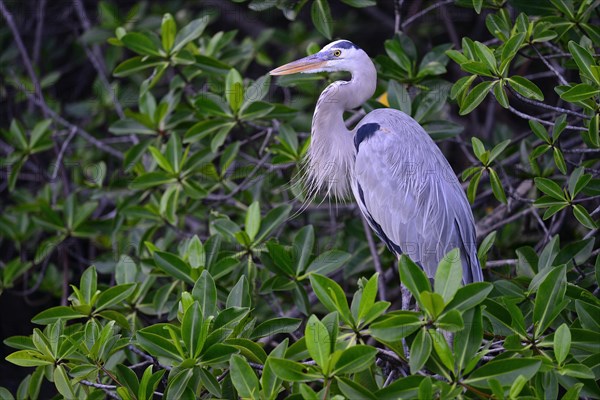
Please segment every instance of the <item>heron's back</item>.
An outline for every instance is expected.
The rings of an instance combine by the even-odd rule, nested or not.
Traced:
[[[405,253],[421,265],[430,277],[434,277],[439,261],[453,248],[460,248],[463,267],[463,278],[465,282],[479,281],[483,280],[478,260],[474,222],[470,206],[460,184],[448,162],[436,144],[416,121],[401,111],[390,109],[378,109],[368,114],[359,124],[355,130],[356,157],[352,177],[352,189],[361,210],[374,230],[395,254]]]

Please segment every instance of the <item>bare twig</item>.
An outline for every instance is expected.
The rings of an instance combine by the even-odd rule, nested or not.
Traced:
[[[486,263],[486,267],[498,267],[510,265],[516,265],[518,261],[517,259],[508,259],[504,260],[497,260],[487,261]]]
[[[394,12],[395,16],[394,31],[395,34],[399,33],[403,27],[402,25],[401,27],[401,17],[402,7],[404,0],[394,0]]]
[[[509,90],[519,99],[524,102],[535,106],[553,111],[559,113],[564,113],[576,117],[584,119],[590,119],[591,117],[581,113],[563,108],[562,107],[552,106],[548,104],[529,99],[523,96],[508,85]]]
[[[515,109],[515,108],[509,105],[508,108],[511,112],[525,119],[529,120],[533,120],[538,122],[544,125],[550,126],[554,126],[556,124],[555,123],[538,118],[527,114]],[[579,127],[570,125],[568,125],[564,128],[568,130],[581,131],[588,131],[588,129],[583,127]]]
[[[409,18],[407,18],[405,22],[401,25],[402,29],[404,29],[409,25],[428,13],[438,8],[449,4],[454,3],[454,0],[443,0],[432,5],[413,15]]]
[[[9,10],[5,6],[3,0],[0,0],[0,12],[3,16],[13,36],[28,75],[32,82],[36,97],[42,100],[41,86],[33,67],[32,63],[21,37],[12,15]],[[42,111],[46,114],[45,110]]]
[[[532,45],[533,46],[531,46],[538,55],[542,61],[548,68],[550,70],[555,74],[559,81],[562,85],[567,85],[568,83],[566,80],[558,70],[548,61],[536,47]]]
[[[115,394],[114,391],[116,390],[117,386],[113,385],[108,385],[96,383],[89,381],[85,380],[82,380],[78,382],[82,384],[84,384],[83,385],[96,388],[101,390],[108,396],[115,399],[120,399],[120,397]]]

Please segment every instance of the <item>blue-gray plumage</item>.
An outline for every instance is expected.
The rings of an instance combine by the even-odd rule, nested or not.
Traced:
[[[387,108],[374,110],[362,119],[353,130],[347,130],[343,118],[344,111],[359,107],[374,94],[377,78],[375,67],[365,52],[347,40],[341,40],[329,44],[316,54],[288,64],[271,71],[272,76],[299,72],[348,71],[352,76],[351,81],[336,81],[325,89],[318,100],[313,118],[311,141],[307,156],[307,183],[309,196],[323,190],[332,197],[345,199],[351,190],[362,213],[370,226],[395,255],[406,254],[423,268],[430,278],[434,277],[439,261],[454,248],[460,249],[464,283],[483,281],[481,269],[477,258],[476,237],[473,216],[464,192],[448,162],[432,139],[414,119],[401,111]]]

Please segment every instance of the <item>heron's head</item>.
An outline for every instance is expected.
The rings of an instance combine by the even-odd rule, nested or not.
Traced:
[[[319,52],[304,58],[289,63],[270,71],[270,75],[286,75],[296,73],[308,73],[325,72],[344,71],[355,72],[358,66],[362,65],[366,62],[371,63],[367,54],[361,49],[348,40],[339,40],[328,44],[322,48]]]

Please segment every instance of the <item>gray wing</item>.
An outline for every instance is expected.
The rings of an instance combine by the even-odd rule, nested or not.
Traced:
[[[439,262],[452,248],[460,248],[463,267],[463,279],[464,283],[483,281],[482,273],[477,257],[476,237],[473,217],[468,201],[452,169],[436,144],[416,121],[399,110],[381,109],[372,112],[365,117],[356,129],[355,138],[356,156],[352,180],[352,190],[361,210],[372,228],[395,254],[405,253],[421,265],[429,277],[433,278]]]

